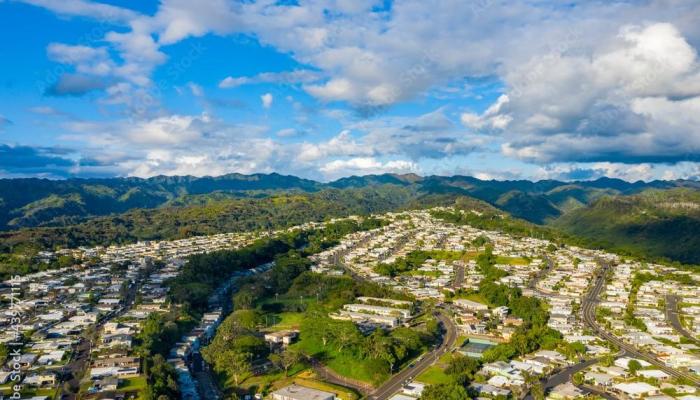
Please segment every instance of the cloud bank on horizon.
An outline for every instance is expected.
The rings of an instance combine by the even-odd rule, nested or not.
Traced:
[[[590,179],[606,176],[629,180],[700,179],[700,2],[693,0],[606,1],[455,0],[410,0],[206,1],[163,0],[159,2],[94,2],[86,0],[0,0],[0,27],[6,39],[0,44],[2,83],[0,94],[0,176],[89,177],[95,176],[216,175],[227,173],[278,172],[322,180],[369,173],[468,174],[481,178]]]

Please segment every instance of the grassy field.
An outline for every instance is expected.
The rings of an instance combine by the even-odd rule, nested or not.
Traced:
[[[518,265],[528,265],[529,263],[530,262],[526,259],[521,257],[510,257],[500,256],[496,257],[496,264]]]
[[[454,297],[460,299],[465,299],[469,300],[488,305],[488,302],[481,294],[477,293],[472,293],[468,294],[459,294]]]
[[[416,380],[423,383],[432,385],[437,384],[445,383],[449,383],[453,380],[445,373],[443,368],[437,365],[433,365],[416,377]]]
[[[21,392],[22,398],[29,398],[35,396],[46,396],[50,399],[54,398],[56,394],[57,388],[32,388],[23,384]],[[0,386],[0,393],[8,398],[14,394],[13,385],[7,384]]]
[[[387,378],[388,374],[383,371],[384,364],[380,361],[365,359],[361,359],[354,355],[346,352],[340,352],[335,348],[331,346],[322,346],[322,343],[309,339],[303,339],[293,345],[307,354],[312,355],[323,362],[326,366],[338,374],[349,378],[373,384],[381,382]]]
[[[274,303],[290,305],[295,304],[307,304],[316,303],[317,301],[316,297],[312,296],[303,297],[303,298],[296,297],[282,296],[273,297],[266,298],[256,304],[259,306],[263,306],[269,304],[276,304]]]
[[[281,372],[271,373],[255,376],[251,376],[241,383],[240,387],[248,391],[253,391],[267,393],[281,387],[291,384],[293,377],[285,377],[284,372],[280,371]],[[226,382],[226,387],[227,389],[235,387],[233,380]]]
[[[461,335],[456,339],[455,344],[455,348],[459,348],[468,340],[468,336]],[[449,354],[448,352],[447,354]]]
[[[119,391],[141,391],[146,389],[147,384],[145,376],[139,376],[139,377],[124,379],[122,383],[119,388]]]
[[[448,365],[452,357],[452,353],[449,352],[442,355],[435,364],[430,367],[425,371],[416,377],[417,381],[428,384],[433,384],[448,383],[452,382],[452,378],[445,373],[444,370]],[[456,343],[460,343],[459,339]]]
[[[271,315],[270,318],[274,318],[274,324],[267,330],[272,331],[279,331],[293,329],[298,329],[303,319],[304,314],[299,312],[284,312]]]

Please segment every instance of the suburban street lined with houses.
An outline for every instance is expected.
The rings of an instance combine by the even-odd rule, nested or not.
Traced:
[[[310,257],[312,273],[332,277],[344,276],[388,288],[413,300],[358,298],[328,316],[334,319],[353,322],[365,333],[417,325],[418,316],[434,314],[442,330],[440,342],[400,368],[378,386],[332,370],[320,360],[310,360],[318,379],[374,400],[408,400],[420,398],[423,390],[446,380],[445,366],[459,357],[475,358],[480,366],[468,389],[481,397],[535,398],[539,389],[548,396],[568,398],[593,393],[608,398],[628,398],[644,392],[647,397],[669,389],[689,395],[687,381],[700,386],[698,348],[694,345],[700,325],[698,287],[688,284],[699,277],[691,272],[624,259],[611,253],[553,244],[547,240],[509,235],[441,221],[440,213],[471,213],[439,208],[428,211],[414,211],[374,216],[385,221],[382,227],[349,234],[334,246]],[[70,256],[84,264],[22,277],[19,282],[6,282],[7,294],[11,285],[22,285],[26,329],[36,332],[24,346],[22,376],[35,397],[94,398],[111,393],[136,394],[144,384],[142,360],[133,350],[141,328],[151,314],[168,311],[166,282],[183,267],[189,254],[246,247],[261,237],[274,237],[280,231],[218,235],[186,241],[144,243],[120,247],[75,249],[41,253],[47,259]],[[216,328],[231,311],[230,299],[237,278],[267,274],[272,265],[254,267],[222,283],[199,324],[179,341],[168,360],[178,373],[178,385],[184,399],[217,399],[225,396],[217,375],[198,353],[216,334]],[[559,333],[556,345],[502,358],[492,352],[516,340],[525,321],[513,298],[497,301],[498,292],[488,294],[489,285],[546,303],[546,328]],[[274,400],[300,389],[308,396],[324,395],[302,385],[303,389],[279,388],[270,394]],[[287,231],[318,228],[324,224],[306,224]],[[293,330],[280,332],[294,342],[297,333]],[[656,304],[660,292],[665,302]],[[260,375],[272,367],[267,362]],[[685,323],[677,316],[684,311]],[[47,295],[56,301],[41,300]]]
[[[669,322],[677,332],[692,342],[696,344],[700,344],[700,340],[690,332],[686,328],[681,322],[679,315],[679,302],[680,298],[676,295],[668,294],[665,299],[666,317]]]

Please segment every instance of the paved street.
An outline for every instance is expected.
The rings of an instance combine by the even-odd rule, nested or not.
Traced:
[[[582,311],[584,322],[598,335],[614,344],[626,354],[632,357],[638,358],[646,361],[672,376],[679,378],[684,378],[700,386],[700,379],[695,376],[669,367],[651,355],[641,351],[629,344],[616,337],[599,326],[596,320],[595,310],[600,294],[606,285],[605,276],[610,267],[608,264],[602,264],[601,270],[592,289],[584,299],[582,305]]]
[[[71,388],[79,388],[81,380],[90,363],[92,343],[93,338],[82,338],[78,345],[74,348],[72,359],[64,368],[65,373],[61,380],[69,383]],[[138,291],[138,287],[143,278],[142,276],[136,282],[130,286],[126,296],[124,306],[116,310],[110,312],[101,317],[94,326],[94,332],[96,332],[107,322],[124,314],[129,311]],[[77,394],[66,390],[62,385],[59,390],[61,400],[73,400],[77,398]]]
[[[194,374],[197,381],[199,390],[201,395],[203,399],[213,399],[211,400],[221,399],[222,397],[221,393],[215,381],[213,381],[213,374],[209,366],[202,361],[203,367],[201,371]]]
[[[570,381],[572,376],[578,372],[583,370],[588,367],[598,362],[600,359],[591,359],[568,367],[561,371],[549,377],[543,382],[543,386],[545,393],[549,390],[559,385]],[[525,400],[532,400],[533,398],[531,394],[528,394],[525,398]]]
[[[455,269],[455,276],[453,284],[453,288],[456,290],[462,287],[465,275],[465,269],[464,265],[457,265]]]
[[[693,336],[691,332],[686,329],[681,323],[678,311],[678,305],[679,297],[674,295],[667,295],[665,301],[665,311],[666,317],[668,321],[671,325],[678,333],[697,344],[700,344],[700,340]]]
[[[413,367],[408,367],[395,375],[368,396],[369,399],[382,400],[386,400],[398,391],[403,385],[405,381],[413,379],[436,362],[438,358],[452,348],[457,338],[457,329],[449,317],[440,312],[437,317],[441,322],[445,330],[442,344],[436,349],[424,355],[422,359],[414,363]]]
[[[539,293],[543,293],[537,288],[537,283],[553,270],[554,266],[553,261],[549,258],[545,256],[546,267],[539,271],[537,273],[528,283],[528,288]]]

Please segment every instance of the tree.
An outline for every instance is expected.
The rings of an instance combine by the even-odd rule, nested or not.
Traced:
[[[256,336],[250,335],[242,335],[236,338],[228,345],[231,349],[241,353],[245,353],[256,354],[262,355],[266,353],[268,349],[265,341],[261,338]]]
[[[335,326],[333,330],[333,334],[335,339],[335,342],[338,347],[338,351],[342,351],[347,347],[349,347],[359,343],[362,338],[362,336],[357,327],[354,323],[347,321],[342,321]]]
[[[251,360],[252,355],[248,353],[240,353],[233,350],[226,350],[215,358],[215,368],[220,372],[225,372],[231,375],[234,380],[235,385],[238,386],[242,380],[243,377],[250,373],[251,369],[250,358]]]
[[[579,386],[583,384],[585,379],[584,374],[581,372],[576,372],[572,377],[572,383],[573,381],[574,385]]]
[[[331,327],[336,321],[324,316],[314,313],[312,314],[307,314],[307,317],[302,321],[300,333],[302,339],[307,338],[320,341],[325,348],[334,336]]]
[[[369,335],[366,341],[366,345],[364,347],[365,351],[368,353],[369,357],[376,359],[382,358],[383,353],[389,350],[391,346],[391,338],[387,336],[385,331],[381,329],[377,329]]]
[[[298,350],[294,349],[286,348],[282,353],[280,357],[280,363],[285,372],[285,376],[288,376],[288,370],[302,359],[302,355]]]
[[[456,383],[450,383],[448,384],[443,384],[429,385],[424,389],[420,398],[422,400],[463,400],[470,399],[464,387]]]
[[[544,388],[540,382],[537,382],[532,386],[530,390],[532,397],[536,400],[544,400],[545,398],[545,393]]]
[[[460,355],[454,355],[451,359],[445,371],[446,374],[456,376],[464,376],[466,380],[472,381],[474,375],[478,370],[480,366],[480,362],[476,359]]]
[[[149,360],[151,364],[148,369],[148,382],[147,399],[159,399],[165,396],[165,398],[179,398],[179,392],[176,380],[175,371],[173,367],[166,362],[165,358],[158,354],[157,354]]]
[[[242,289],[234,295],[233,300],[234,308],[239,310],[252,309],[256,299],[252,290]]]
[[[441,331],[440,325],[437,319],[435,318],[431,318],[426,321],[425,326],[426,333],[427,333],[433,337],[436,338],[438,337]]]
[[[294,279],[309,268],[310,262],[307,258],[302,258],[300,253],[297,251],[291,251],[286,254],[279,256],[275,259],[275,265],[272,269],[270,279],[273,287],[272,290],[276,292],[284,292],[289,289]]]
[[[627,366],[629,370],[632,375],[636,375],[638,371],[642,369],[642,367],[641,363],[637,360],[633,360],[635,359],[629,361]]]
[[[606,355],[605,355],[601,361],[601,365],[607,367],[611,366],[614,362],[615,358],[614,355],[610,354]]]
[[[584,344],[580,342],[575,342],[569,343],[565,342],[560,345],[560,352],[565,355],[569,359],[573,360],[579,357],[585,353],[586,349]]]
[[[58,268],[64,268],[69,267],[75,264],[75,260],[72,256],[66,255],[62,255],[64,256],[59,256],[57,260],[57,264]]]

